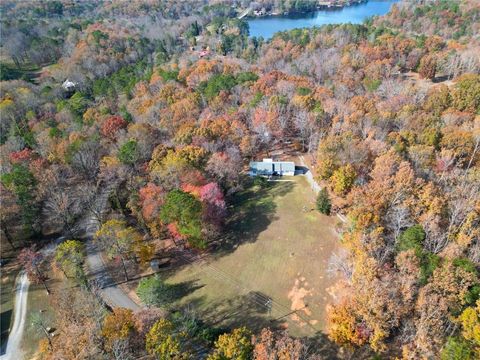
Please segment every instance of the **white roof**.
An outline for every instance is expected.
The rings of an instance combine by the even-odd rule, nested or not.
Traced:
[[[76,83],[73,82],[68,79],[67,80],[66,79],[62,85],[62,87],[66,89],[69,88],[76,86]]]

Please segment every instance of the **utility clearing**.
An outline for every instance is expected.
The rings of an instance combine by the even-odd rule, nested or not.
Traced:
[[[315,208],[315,194],[304,176],[288,177],[289,182],[268,182],[251,186],[235,196],[233,207],[230,212],[234,214],[227,224],[227,237],[218,251],[200,261],[194,261],[170,274],[169,283],[195,283],[194,290],[180,301],[182,306],[189,305],[197,316],[216,326],[227,327],[246,325],[252,328],[270,327],[285,328],[294,336],[309,336],[323,330],[325,325],[325,306],[332,300],[328,290],[335,284],[335,278],[327,273],[328,263],[331,255],[339,245],[339,238],[334,228],[338,219],[320,214]]]

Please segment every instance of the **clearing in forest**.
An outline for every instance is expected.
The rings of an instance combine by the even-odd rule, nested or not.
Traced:
[[[230,211],[232,215],[227,225],[227,238],[221,248],[206,258],[186,266],[171,274],[167,281],[171,283],[195,283],[191,293],[181,300],[182,305],[190,304],[197,316],[218,327],[229,327],[246,325],[251,328],[272,327],[285,327],[293,335],[302,336],[311,335],[324,329],[325,306],[330,300],[329,289],[335,281],[327,272],[328,260],[339,243],[339,239],[334,229],[337,219],[319,214],[315,209],[315,195],[303,176],[283,178],[285,181],[253,185],[235,196],[234,203]]]

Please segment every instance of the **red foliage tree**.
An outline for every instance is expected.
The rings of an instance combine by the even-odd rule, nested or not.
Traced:
[[[175,243],[178,241],[181,241],[185,239],[186,238],[182,235],[181,235],[179,231],[176,223],[171,223],[167,225],[167,228]]]
[[[139,190],[139,194],[142,212],[143,219],[147,222],[153,220],[154,217],[158,215],[159,208],[163,202],[163,197],[164,193],[161,187],[152,183],[148,183],[147,185]]]
[[[51,294],[46,284],[47,277],[46,273],[43,268],[44,258],[42,254],[34,249],[34,247],[29,247],[31,248],[26,248],[21,251],[18,256],[18,260],[22,265],[25,269],[29,280],[35,283],[42,283],[46,290],[48,294]]]
[[[114,140],[117,134],[118,130],[126,128],[128,124],[122,117],[116,115],[110,117],[105,120],[102,126],[101,131],[102,135],[112,140]]]
[[[30,160],[32,156],[32,150],[26,148],[20,151],[13,152],[9,154],[10,162],[13,164],[19,163]]]
[[[219,227],[223,222],[226,215],[226,206],[223,193],[217,183],[212,182],[207,184],[200,189],[200,199],[204,205],[203,216],[204,220]]]

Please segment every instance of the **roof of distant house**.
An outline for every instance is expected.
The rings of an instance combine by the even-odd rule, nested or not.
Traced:
[[[62,86],[63,88],[68,89],[76,86],[76,83],[73,82],[68,79],[67,79],[63,82]]]

